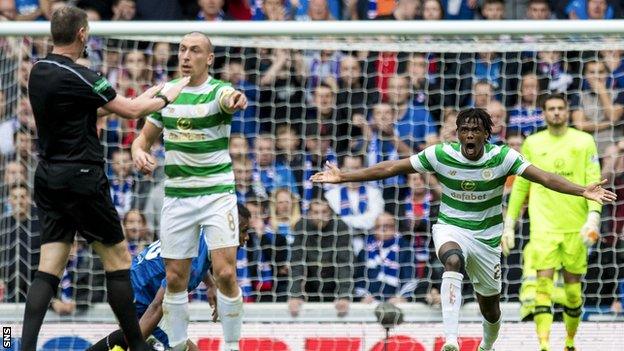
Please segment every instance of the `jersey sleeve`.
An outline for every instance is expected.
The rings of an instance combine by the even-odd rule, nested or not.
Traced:
[[[415,171],[420,172],[418,173],[434,172],[434,168],[431,164],[430,159],[431,155],[435,153],[435,145],[431,145],[417,154],[410,156],[410,162]]]
[[[78,65],[76,65],[68,68],[75,74],[69,74],[63,85],[62,89],[65,94],[69,94],[79,99],[93,103],[96,107],[100,107],[111,101],[116,97],[116,93],[112,86],[105,77],[85,67]]]
[[[510,175],[521,175],[531,164],[526,158],[510,147],[507,156],[511,158],[513,162],[507,174]]]
[[[216,89],[216,93],[215,98],[218,103],[221,112],[228,114],[233,114],[233,112],[227,110],[223,105],[221,101],[222,96],[226,93],[232,92],[235,91],[235,90],[230,83],[222,82],[214,89]]]
[[[596,144],[593,137],[589,137],[585,149],[586,151],[584,156],[585,172],[585,185],[592,183],[601,181],[601,172],[597,148]],[[594,201],[588,200],[587,201],[588,210],[591,211],[601,212],[603,206]]]
[[[162,130],[163,126],[164,128],[162,115],[160,111],[153,113],[147,117],[147,121],[151,122],[153,124],[159,128],[161,128]]]

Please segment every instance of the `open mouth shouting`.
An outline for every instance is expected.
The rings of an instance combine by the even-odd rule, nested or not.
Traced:
[[[476,156],[479,152],[479,150],[477,148],[477,144],[473,142],[468,142],[464,144],[464,150],[467,156]]]

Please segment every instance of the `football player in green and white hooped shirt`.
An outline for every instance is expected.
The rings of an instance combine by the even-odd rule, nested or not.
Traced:
[[[498,146],[486,143],[491,134],[492,122],[488,113],[482,109],[470,108],[459,113],[456,124],[459,143],[448,143],[431,146],[417,154],[405,159],[382,162],[364,169],[343,173],[334,165],[328,164],[328,169],[312,176],[311,181],[334,183],[371,181],[414,172],[431,172],[436,175],[442,187],[441,207],[438,222],[432,229],[436,251],[445,269],[442,280],[441,297],[444,333],[446,338],[442,351],[458,351],[458,333],[459,311],[461,305],[462,269],[463,265],[471,279],[483,317],[484,335],[478,350],[491,350],[500,328],[500,312],[499,301],[501,289],[500,244],[503,227],[502,206],[503,186],[508,175],[516,174],[558,192],[580,196],[599,202],[615,200],[615,194],[600,187],[607,181],[591,184],[585,187],[571,183],[561,176],[543,171],[524,160],[520,154],[507,146]]]
[[[139,136],[132,145],[132,156],[137,169],[150,174],[157,164],[148,151],[164,129],[165,159],[165,194],[161,218],[161,255],[165,260],[167,286],[163,302],[163,329],[167,332],[172,350],[184,350],[186,346],[188,322],[188,285],[191,261],[198,254],[199,240],[205,240],[210,250],[213,272],[216,282],[218,311],[222,324],[226,351],[238,350],[242,317],[242,295],[236,280],[236,254],[239,243],[237,204],[231,159],[228,150],[232,113],[247,107],[247,99],[243,93],[235,90],[228,84],[212,78],[208,72],[214,60],[212,44],[206,35],[196,32],[185,35],[180,43],[178,54],[180,74],[192,78],[176,100],[172,101],[159,112],[149,117]],[[204,227],[206,235],[200,238],[200,227]],[[165,91],[172,82],[164,86]]]

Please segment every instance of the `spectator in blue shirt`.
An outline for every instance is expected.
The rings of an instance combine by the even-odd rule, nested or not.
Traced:
[[[289,269],[288,266],[288,243],[285,235],[279,234],[273,231],[271,227],[267,225],[268,214],[268,202],[252,198],[247,200],[245,205],[251,214],[250,221],[250,237],[247,243],[249,277],[258,302],[284,302],[286,299],[286,293],[288,286]]]
[[[356,274],[355,293],[356,297],[360,297],[362,302],[369,303],[376,301],[387,301],[391,303],[402,303],[411,300],[418,283],[415,279],[414,270],[414,251],[409,241],[402,237],[398,230],[398,224],[393,216],[388,213],[381,213],[375,221],[374,234],[367,236],[364,250],[360,251],[359,262],[366,262],[363,275]]]
[[[254,154],[254,164],[253,177],[254,181],[260,181],[269,195],[274,189],[284,187],[289,188],[293,193],[297,193],[296,181],[292,171],[288,165],[277,163],[275,156],[276,154],[274,136],[265,134],[257,137],[255,141]]]
[[[472,71],[473,79],[480,80],[485,80],[490,82],[495,90],[499,90],[502,86],[502,76],[503,63],[500,55],[493,52],[480,52],[476,55],[476,59],[472,66]]]
[[[268,197],[266,190],[260,180],[253,180],[253,163],[250,158],[238,156],[232,158],[233,168],[236,184],[236,193],[238,202],[242,204],[246,203],[248,198],[256,198],[267,199]]]
[[[387,98],[390,106],[394,108],[398,117],[396,121],[396,129],[400,138],[413,150],[419,150],[423,148],[427,145],[431,145],[437,143],[437,127],[426,107],[422,105],[415,105],[411,98],[410,89],[409,87],[410,83],[406,76],[394,76],[389,79],[388,84]]]
[[[538,77],[533,73],[522,75],[520,86],[520,93],[519,104],[509,111],[508,133],[513,134],[522,134],[526,136],[532,134],[545,125],[543,114],[541,109],[538,105],[539,87]]]
[[[253,145],[253,138],[259,133],[259,126],[256,122],[256,111],[258,91],[258,87],[254,84],[247,80],[246,74],[242,63],[231,59],[223,68],[221,79],[225,81],[229,81],[235,89],[243,91],[248,101],[248,107],[244,110],[237,111],[233,116],[231,129],[231,133],[237,133],[244,134]]]
[[[608,4],[606,0],[571,0],[565,8],[565,12],[569,17],[571,19],[577,19],[586,20],[590,19],[594,20],[609,19],[614,19],[614,10],[612,6]]]
[[[305,21],[312,20],[318,20],[323,17],[315,15],[327,10],[328,19],[335,20],[342,20],[342,10],[343,2],[340,0],[298,0],[298,5],[295,10],[295,20],[301,20]]]
[[[475,11],[478,4],[478,0],[442,0],[442,4],[444,8],[445,15],[445,19],[454,20],[470,20],[474,19],[475,15]]]
[[[292,19],[292,11],[291,2],[287,0],[249,0],[252,20],[267,20],[271,21],[286,20]]]
[[[283,235],[286,239],[289,245],[293,243],[294,237],[293,231],[296,224],[301,218],[301,212],[298,194],[292,192],[286,188],[280,188],[275,190],[269,204],[270,214],[269,224],[274,230],[276,234]]]
[[[622,50],[604,50],[600,52],[600,54],[602,59],[610,72],[610,75],[608,79],[612,84],[612,88],[619,90],[624,90],[624,61],[622,57]]]
[[[431,114],[435,121],[440,121],[441,113],[443,106],[442,90],[436,75],[435,69],[437,68],[435,62],[436,58],[424,53],[413,53],[408,60],[407,65],[407,73],[410,79],[413,98],[412,99],[412,106],[419,107],[428,110]]]
[[[39,0],[15,0],[14,2],[17,13],[16,20],[29,21],[43,19],[43,12]]]

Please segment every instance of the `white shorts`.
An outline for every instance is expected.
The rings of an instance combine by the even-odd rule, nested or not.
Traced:
[[[190,197],[165,197],[161,215],[161,254],[162,258],[180,259],[197,257],[199,248],[200,232],[201,227],[204,227],[204,239],[210,250],[239,245],[238,216],[236,195],[224,193]]]
[[[437,255],[441,246],[448,242],[455,242],[460,246],[465,258],[465,269],[473,285],[475,291],[483,296],[492,296],[501,293],[501,251],[500,247],[492,247],[474,238],[473,232],[447,224],[435,224],[432,229],[434,243]]]

